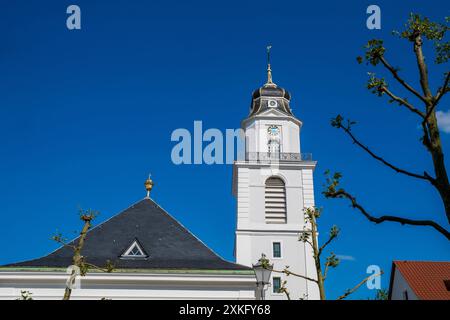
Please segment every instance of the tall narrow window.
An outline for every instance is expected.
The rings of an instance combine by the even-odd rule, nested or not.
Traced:
[[[281,243],[279,242],[273,242],[273,258],[280,258],[282,257],[281,252]]]
[[[280,147],[280,127],[276,125],[271,125],[267,127],[268,133],[268,150],[269,158],[274,159],[279,159]]]
[[[273,277],[273,284],[272,282],[273,293],[281,293],[279,292],[281,288],[281,278],[279,277]]]
[[[269,154],[273,155],[274,156],[280,153],[280,148],[279,141],[275,140],[270,140],[268,144],[268,150]]]
[[[266,180],[265,191],[265,219],[266,223],[273,224],[281,224],[286,223],[287,218],[286,215],[286,203],[285,184],[280,178],[272,177]]]

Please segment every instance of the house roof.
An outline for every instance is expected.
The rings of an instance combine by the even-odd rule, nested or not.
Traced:
[[[85,244],[82,250],[82,254],[87,262],[99,266],[105,266],[107,260],[111,261],[116,268],[125,269],[186,269],[209,270],[250,270],[250,268],[224,260],[209,248],[150,198],[145,198],[118,214],[88,231]],[[73,249],[64,246],[41,258],[10,264],[4,267],[66,267],[72,264]],[[145,253],[146,257],[128,258],[121,257],[136,241]],[[71,242],[77,243],[78,238]]]
[[[446,285],[450,279],[450,262],[411,261],[393,261],[391,275],[390,296],[392,289],[393,279],[396,268],[399,271],[419,299],[426,300],[450,300],[450,292]]]

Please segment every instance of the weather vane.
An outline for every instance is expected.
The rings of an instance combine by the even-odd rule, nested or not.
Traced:
[[[268,66],[267,71],[267,80],[266,85],[274,86],[273,82],[272,81],[272,73],[270,63],[270,51],[272,47],[272,45],[269,45],[265,48],[267,48],[267,62]]]
[[[270,51],[272,47],[272,45],[269,45],[265,48],[267,48],[267,62],[269,66],[270,64]]]

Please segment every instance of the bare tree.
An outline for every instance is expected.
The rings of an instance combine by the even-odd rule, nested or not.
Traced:
[[[376,39],[370,40],[365,47],[365,56],[356,58],[360,64],[364,61],[371,66],[381,66],[414,99],[409,99],[393,92],[384,78],[377,77],[375,73],[369,73],[369,79],[367,87],[373,93],[381,97],[388,97],[390,103],[394,103],[417,116],[422,132],[421,142],[430,156],[433,166],[434,172],[430,173],[425,170],[421,172],[415,172],[404,169],[379,155],[357,138],[352,130],[355,123],[339,115],[332,119],[331,125],[345,133],[351,141],[379,163],[398,173],[420,181],[428,182],[438,193],[442,201],[447,219],[450,224],[450,184],[445,164],[436,112],[437,107],[444,95],[449,91],[450,72],[446,69],[444,70],[442,84],[437,90],[433,91],[429,83],[428,70],[423,51],[423,40],[433,41],[435,49],[435,64],[444,65],[448,62],[450,55],[450,42],[445,42],[444,38],[449,28],[447,24],[450,19],[446,18],[446,24],[433,22],[428,19],[417,14],[411,14],[402,32],[393,32],[401,38],[409,41],[417,64],[421,89],[416,89],[405,80],[399,73],[399,68],[393,66],[388,60],[382,40]],[[450,231],[435,221],[436,213],[429,219],[421,220],[411,219],[394,215],[384,215],[380,217],[375,217],[358,202],[353,194],[339,187],[341,176],[340,172],[328,177],[328,186],[323,193],[328,198],[344,198],[350,201],[352,207],[358,210],[370,221],[378,224],[387,221],[399,223],[403,225],[426,226],[433,228],[450,240]]]
[[[59,234],[52,237],[52,239],[61,244],[72,249],[73,251],[72,265],[77,268],[72,268],[70,277],[65,289],[63,300],[69,300],[71,296],[73,286],[78,275],[76,269],[78,269],[81,276],[85,276],[89,269],[95,269],[100,270],[106,272],[111,272],[115,269],[113,265],[108,259],[106,262],[106,266],[102,268],[86,262],[85,258],[82,254],[82,250],[84,246],[86,239],[87,234],[92,225],[92,221],[98,214],[98,212],[93,210],[84,210],[80,209],[80,218],[84,223],[84,224],[77,242],[74,241],[68,244],[64,238]]]
[[[326,300],[325,288],[324,283],[328,276],[328,272],[330,268],[335,268],[339,265],[340,261],[336,255],[332,252],[326,257],[324,265],[324,271],[322,271],[322,263],[321,261],[322,255],[326,247],[334,240],[338,237],[340,231],[337,226],[333,226],[330,230],[328,238],[319,248],[317,229],[318,231],[317,220],[320,217],[322,210],[316,207],[305,208],[305,218],[306,226],[299,238],[299,240],[310,245],[313,251],[313,255],[317,274],[317,278],[311,278],[301,274],[295,273],[289,270],[289,266],[287,266],[282,270],[276,270],[271,268],[269,260],[264,258],[263,263],[265,267],[273,272],[285,274],[287,276],[295,276],[317,284],[321,300]],[[351,289],[346,290],[346,292],[337,299],[339,300],[344,299],[355,291],[366,282],[374,278],[383,274],[382,270],[380,273],[368,276],[357,285]],[[283,281],[282,285],[279,292],[285,294],[288,300],[290,300],[290,294],[287,288],[287,281]]]

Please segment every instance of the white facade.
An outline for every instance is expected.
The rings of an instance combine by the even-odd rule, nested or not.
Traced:
[[[304,208],[314,206],[314,196],[313,173],[316,163],[312,161],[305,161],[301,159],[300,138],[300,130],[302,123],[294,117],[285,114],[275,109],[269,109],[264,112],[250,117],[242,122],[242,128],[245,132],[246,144],[246,159],[242,161],[236,161],[233,170],[233,193],[237,200],[237,224],[235,250],[236,262],[248,266],[257,263],[263,253],[274,266],[274,270],[283,270],[287,265],[291,271],[312,278],[317,276],[311,247],[299,240],[299,235],[305,227]],[[286,287],[290,293],[292,299],[320,299],[317,284],[301,278],[272,272],[272,281],[265,292],[266,299],[286,299],[286,295],[275,292],[273,278],[279,278],[276,282],[287,281]],[[286,218],[285,223],[267,223],[271,220],[266,218],[266,180],[272,177],[280,178],[284,182],[285,188],[285,208]],[[281,248],[281,255],[277,251],[274,257],[274,242]],[[270,140],[274,140],[280,146],[273,149]]]
[[[392,285],[391,289],[391,293],[390,300],[419,300],[418,298],[410,286],[401,273],[398,269],[399,268],[397,268],[393,269],[394,272]]]
[[[162,272],[116,272],[110,273],[90,272],[85,276],[80,278],[79,288],[72,291],[71,299],[98,300],[103,298],[117,300],[170,299],[184,299],[188,300],[205,299],[213,300],[220,299],[230,299],[235,300],[246,299],[255,300],[255,279],[254,274],[248,272],[244,273],[224,273],[202,272],[194,273],[182,272],[178,273]],[[32,293],[32,298],[37,300],[42,299],[63,299],[65,287],[68,276],[64,271],[5,271],[0,271],[0,299],[18,299],[21,295],[21,290],[26,290]]]

